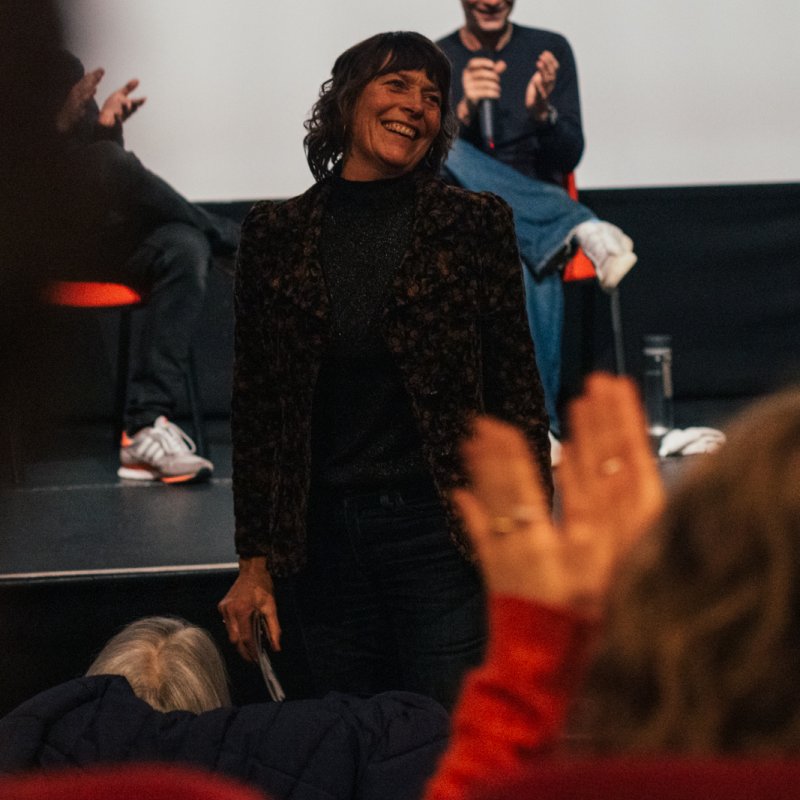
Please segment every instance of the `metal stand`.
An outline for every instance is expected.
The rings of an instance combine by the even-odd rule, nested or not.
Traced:
[[[618,375],[626,374],[626,369],[622,323],[620,302],[618,288],[615,287],[610,294],[610,307],[614,350],[615,368]]]

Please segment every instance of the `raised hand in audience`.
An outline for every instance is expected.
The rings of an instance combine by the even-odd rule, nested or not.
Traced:
[[[522,434],[513,427],[490,418],[478,418],[473,435],[462,448],[472,488],[456,490],[453,496],[475,547],[489,593],[509,595],[592,614],[601,608],[616,565],[664,505],[664,491],[648,441],[644,416],[636,388],[630,380],[603,374],[589,376],[584,394],[570,405],[570,433],[558,476],[563,508],[559,524],[551,520],[536,469]]]

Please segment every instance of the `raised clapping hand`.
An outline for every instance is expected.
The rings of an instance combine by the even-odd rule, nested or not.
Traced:
[[[56,118],[56,128],[60,133],[65,134],[72,130],[83,117],[89,104],[95,95],[99,84],[104,74],[102,67],[84,74],[80,80],[73,85],[62,107],[59,111]]]
[[[546,118],[550,105],[549,99],[555,86],[559,67],[559,63],[551,51],[543,51],[537,59],[536,70],[530,80],[526,89],[525,105],[535,118],[540,119]]]
[[[597,373],[588,378],[584,394],[572,403],[569,412],[571,439],[565,443],[558,476],[562,500],[562,520],[559,526],[552,522],[536,468],[524,437],[516,428],[488,417],[476,420],[473,436],[462,447],[471,488],[455,490],[453,497],[473,542],[489,593],[515,596],[555,606],[565,606],[582,613],[595,614],[603,609],[607,590],[617,564],[660,512],[664,502],[664,491],[648,439],[644,415],[635,386],[630,380]]]
[[[129,95],[139,86],[139,80],[134,78],[130,80],[122,87],[113,92],[105,101],[100,111],[98,122],[102,125],[109,127],[124,123],[147,99],[143,97],[134,98]]]

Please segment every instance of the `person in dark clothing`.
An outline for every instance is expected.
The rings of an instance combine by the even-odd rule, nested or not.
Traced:
[[[138,351],[139,358],[130,380],[121,453],[120,478],[178,483],[209,478],[214,466],[196,453],[190,438],[171,419],[182,391],[190,344],[203,302],[207,273],[213,255],[232,255],[238,244],[238,223],[210,213],[185,199],[163,180],[145,168],[135,155],[124,148],[123,123],[144,104],[145,98],[133,96],[139,82],[134,78],[110,95],[99,107],[94,98],[104,70],[84,71],[82,63],[70,53],[62,52],[60,78],[51,88],[54,123],[60,140],[58,165],[54,179],[55,190],[69,216],[62,251],[63,278],[125,282],[146,296],[146,318]]]
[[[318,800],[321,796],[333,800],[417,800],[446,743],[448,721],[446,713],[434,700],[410,693],[392,692],[368,700],[333,694],[318,700],[231,706],[222,658],[207,631],[175,617],[148,617],[133,622],[112,638],[94,661],[86,677],[74,679],[35,696],[0,720],[0,774],[33,770],[143,762],[166,762],[197,767],[234,777],[264,791],[273,800]]]
[[[531,178],[553,183],[576,168],[584,151],[584,144],[576,65],[572,50],[566,38],[559,33],[507,23],[495,49],[488,49],[488,35],[480,26],[475,40],[470,38],[471,28],[469,24],[437,42],[451,60],[455,75],[462,77],[454,86],[457,115],[461,124],[460,137],[479,150],[485,146],[479,122],[479,103],[495,88],[494,134],[492,156]],[[535,75],[552,84],[548,95],[539,89],[533,99],[531,83]],[[541,112],[534,104],[541,103]]]
[[[512,206],[524,269],[528,318],[554,436],[561,436],[556,403],[560,389],[561,340],[564,312],[563,292],[559,273],[578,244],[593,263],[600,286],[611,292],[636,262],[632,241],[615,226],[598,219],[591,210],[571,199],[564,189],[564,180],[578,165],[584,146],[577,72],[571,46],[562,34],[512,24],[509,19],[514,0],[460,0],[466,21],[462,27],[437,42],[453,64],[452,100],[459,122],[459,136],[444,166],[445,175],[459,185],[475,191],[494,191]],[[492,117],[493,141],[486,142],[485,114]],[[554,462],[559,451],[558,442],[554,442]]]
[[[399,687],[428,694],[448,706],[453,702],[464,670],[480,659],[484,641],[484,597],[465,539],[449,504],[448,491],[463,480],[457,448],[473,416],[485,408],[525,429],[550,486],[546,414],[525,318],[519,262],[510,210],[500,199],[448,186],[435,176],[455,131],[449,103],[450,66],[440,49],[417,33],[386,33],[357,44],[338,58],[307,124],[306,153],[317,184],[301,196],[283,203],[259,202],[244,222],[235,289],[236,328],[233,408],[234,490],[239,577],[219,606],[232,641],[244,657],[253,658],[250,615],[263,612],[275,647],[279,646],[280,630],[273,583],[295,601],[317,689],[368,693]]]

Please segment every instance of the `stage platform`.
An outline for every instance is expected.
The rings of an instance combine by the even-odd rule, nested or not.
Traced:
[[[25,465],[24,483],[0,490],[0,715],[36,693],[82,673],[108,638],[130,621],[149,614],[176,614],[208,629],[225,654],[237,703],[268,700],[257,668],[242,661],[228,643],[216,606],[236,577],[237,567],[234,545],[228,422],[224,420],[209,423],[210,455],[216,470],[210,483],[179,487],[119,480],[116,476],[117,456],[110,448],[108,424],[78,425],[48,433],[48,443],[34,442],[33,456]],[[297,644],[290,608],[281,608],[285,653],[276,654],[275,664],[287,690],[296,696],[308,695],[302,651]]]
[[[181,487],[119,480],[116,476],[117,454],[111,448],[109,423],[78,424],[30,435],[24,483],[1,489],[0,548],[0,716],[37,692],[83,673],[105,641],[126,624],[148,614],[177,614],[209,630],[225,654],[236,703],[267,700],[258,669],[242,661],[229,644],[216,605],[236,577],[228,420],[220,419],[209,422],[209,454],[216,467],[210,483]],[[310,695],[305,658],[289,598],[279,598],[284,651],[275,655],[275,665],[290,698]],[[691,459],[661,460],[662,473],[670,484]]]
[[[233,516],[230,471],[230,445],[227,439],[227,424],[215,423],[210,448],[216,471],[210,483],[172,487],[158,483],[119,480],[116,475],[118,456],[107,443],[109,429],[95,425],[72,428],[72,438],[81,440],[68,455],[59,447],[26,464],[23,484],[6,488],[3,498],[4,513],[0,526],[0,577],[22,579],[93,576],[123,572],[235,570],[236,558],[233,546]]]

